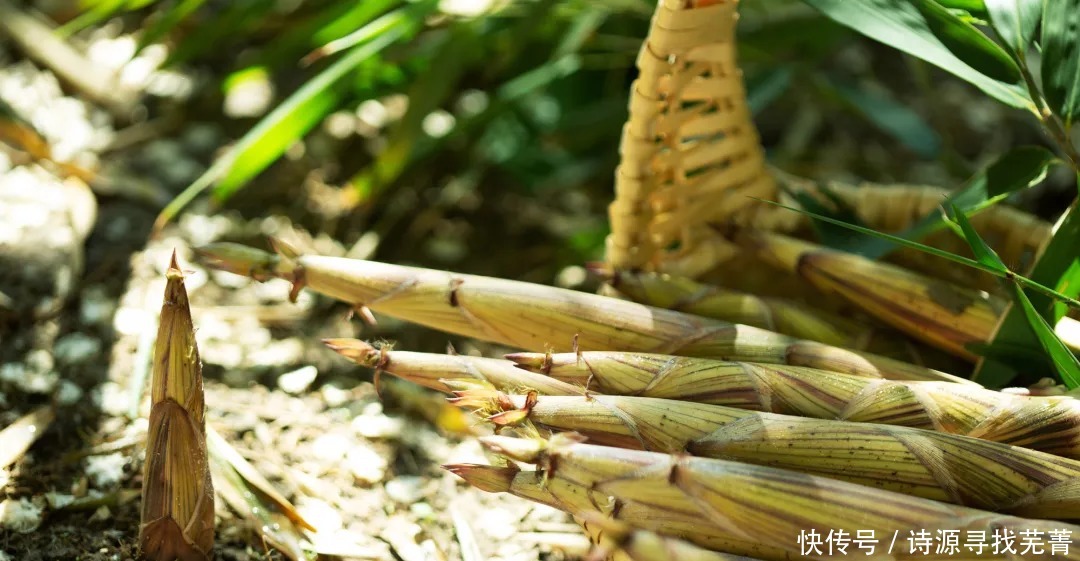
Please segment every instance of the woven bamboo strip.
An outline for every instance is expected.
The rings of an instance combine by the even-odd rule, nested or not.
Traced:
[[[707,266],[732,254],[735,248],[726,242],[698,243],[709,238],[708,220],[738,215],[749,220],[754,214],[746,208],[754,202],[749,196],[770,198],[776,190],[767,168],[746,101],[746,95],[735,55],[736,1],[688,2],[681,0],[663,0],[658,4],[648,36],[636,61],[640,74],[631,87],[630,116],[623,132],[620,150],[622,160],[616,172],[615,199],[608,209],[612,230],[607,242],[607,258],[616,269],[655,269],[663,259],[675,259]],[[692,222],[682,219],[687,212],[696,213]]]

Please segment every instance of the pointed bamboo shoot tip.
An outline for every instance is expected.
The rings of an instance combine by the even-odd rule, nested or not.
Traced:
[[[479,464],[445,464],[443,468],[463,479],[469,484],[484,491],[493,493],[510,491],[514,478],[520,470],[515,467],[498,467]]]
[[[530,352],[518,352],[504,355],[504,358],[513,362],[519,368],[530,371],[547,373],[550,369],[551,365],[551,359],[550,354]]]
[[[166,275],[167,280],[181,280],[185,277],[178,263],[177,254],[176,249],[174,248]]]
[[[513,410],[509,411],[505,411],[494,415],[489,416],[486,420],[492,423],[498,427],[511,426],[519,425],[528,419],[528,411],[524,410]]]
[[[479,441],[485,447],[495,453],[517,461],[528,463],[537,463],[547,448],[547,442],[537,440],[500,436],[490,436],[480,437]]]
[[[368,366],[373,366],[378,362],[381,352],[373,346],[364,341],[350,338],[330,338],[321,340],[327,347],[354,362]]]
[[[280,255],[288,259],[295,259],[301,255],[300,251],[280,238],[270,237],[269,242],[274,251]]]
[[[205,245],[195,249],[196,254],[208,267],[250,277],[261,282],[274,275],[274,267],[280,258],[272,253],[239,244],[224,242]]]

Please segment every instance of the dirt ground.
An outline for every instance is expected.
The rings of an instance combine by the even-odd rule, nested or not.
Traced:
[[[440,351],[451,341],[461,352],[481,352],[469,343],[386,320],[374,328],[347,318],[347,309],[305,293],[295,305],[287,302],[288,286],[284,281],[259,284],[225,273],[209,273],[192,258],[191,246],[222,238],[237,239],[253,229],[265,230],[268,220],[192,213],[145,245],[153,213],[120,200],[102,202],[99,219],[88,241],[85,279],[68,305],[56,316],[34,326],[8,326],[4,362],[25,361],[36,345],[26,333],[54,332],[53,351],[75,347],[80,351],[56,358],[55,370],[63,384],[73,384],[82,397],[59,405],[56,422],[8,474],[1,495],[9,501],[29,501],[39,515],[19,531],[3,530],[0,548],[11,559],[131,559],[136,543],[147,406],[145,396],[133,404],[149,367],[143,347],[152,339],[170,252],[177,250],[184,265],[204,367],[208,422],[286,496],[319,531],[308,536],[316,550],[337,553],[342,559],[461,559],[460,535],[472,533],[483,559],[573,559],[588,547],[572,522],[554,509],[470,489],[438,466],[445,463],[484,462],[482,450],[467,435],[442,429],[439,425],[462,426],[442,397],[402,383],[385,385],[383,402],[375,394],[370,371],[355,367],[321,345],[320,338],[350,336],[398,341],[401,347]],[[282,558],[263,545],[249,522],[218,500],[218,560]],[[4,426],[49,397],[8,390],[1,422]],[[285,220],[260,234],[287,234]],[[129,228],[117,239],[109,231],[124,221]],[[341,246],[321,248],[332,253],[345,253]],[[209,223],[219,235],[208,237]]]
[[[527,201],[503,194],[496,205],[463,204],[479,194],[465,191],[449,202],[444,191],[420,182],[387,196],[383,210],[351,214],[333,204],[332,188],[322,181],[329,156],[287,157],[222,209],[201,200],[151,240],[151,226],[162,204],[203,171],[227,139],[225,126],[191,113],[178,123],[150,116],[144,123],[122,126],[60,85],[54,76],[0,42],[0,100],[29,115],[53,111],[55,127],[39,126],[47,139],[59,142],[80,126],[90,140],[71,149],[75,158],[87,159],[102,172],[93,182],[93,206],[73,213],[93,217],[85,241],[72,234],[58,261],[23,237],[0,252],[0,293],[41,310],[0,314],[0,428],[42,405],[55,404],[56,417],[33,447],[0,475],[0,560],[132,560],[137,544],[150,356],[170,253],[176,250],[184,267],[204,368],[208,423],[282,493],[318,531],[304,534],[304,555],[319,551],[324,559],[489,559],[496,560],[577,559],[589,544],[571,520],[554,509],[469,488],[439,466],[447,463],[486,462],[466,420],[440,396],[405,383],[388,381],[376,397],[371,372],[346,361],[319,342],[326,336],[395,341],[399,348],[443,353],[450,343],[461,353],[498,353],[503,351],[383,318],[373,327],[351,318],[348,308],[305,292],[296,304],[288,303],[288,283],[259,284],[232,274],[206,271],[191,248],[222,239],[266,247],[267,236],[281,236],[314,251],[550,282],[559,273],[549,219],[553,210],[565,223],[603,208],[588,201]],[[218,499],[216,560],[284,559],[265,542],[252,519]],[[0,143],[0,177],[30,213],[40,209],[32,194],[63,179],[64,171]],[[42,236],[69,227],[45,222],[31,233]],[[334,141],[318,131],[312,143]]]

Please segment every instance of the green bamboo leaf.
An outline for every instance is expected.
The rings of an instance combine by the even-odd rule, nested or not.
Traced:
[[[835,92],[840,98],[882,131],[894,137],[922,158],[934,158],[941,148],[941,137],[916,113],[893,98],[886,91],[876,91],[859,87],[855,87],[823,80],[824,84]]]
[[[371,39],[355,47],[344,56],[307,82],[240,139],[241,140],[165,208],[159,216],[155,225],[158,229],[199,194],[216,183],[214,194],[218,200],[226,199],[278,158],[289,146],[322,120],[341,101],[342,91],[338,87],[344,77],[359,64],[413,31],[423,19],[419,13],[430,8],[430,2],[395,11],[369,24]]]
[[[365,27],[361,27],[340,37],[335,37],[320,44],[302,59],[302,64],[310,64],[319,59],[327,57],[352,48],[371,39],[371,32]],[[367,16],[371,17],[387,8],[392,2],[378,1],[358,4],[364,8]],[[349,14],[355,18],[355,13]]]
[[[357,47],[305,84],[244,136],[234,149],[227,169],[212,191],[218,200],[226,199],[278,158],[292,143],[301,138],[337,106],[343,94],[336,86],[345,75],[363,61],[373,56],[405,34],[410,24],[407,19],[403,19],[399,13],[373,23],[370,41]]]
[[[931,0],[803,0],[808,4],[825,13],[828,17],[869,37],[933,64],[971,83],[992,97],[1010,106],[1034,111],[1034,107],[1023,87],[1018,84],[1019,69],[1006,53],[972,26]]]
[[[817,196],[809,194],[805,191],[792,189],[781,178],[778,187],[798,203],[800,207],[812,213],[817,213],[848,224],[865,227],[864,223],[859,219],[854,207],[835,193],[827,184],[819,182],[814,190],[829,201],[825,205]],[[889,243],[876,238],[860,237],[851,237],[849,229],[814,219],[811,223],[817,239],[825,246],[845,251],[854,252],[850,247],[877,243],[885,244]]]
[[[329,9],[312,20],[310,29],[298,28],[291,28],[289,33],[299,36],[305,31],[310,31],[307,38],[313,45],[322,45],[351,33],[399,4],[401,0],[367,0],[363,2],[351,3],[331,3]]]
[[[971,24],[963,20],[933,0],[913,0],[913,4],[921,12],[934,35],[957,57],[978,71],[991,78],[1009,83],[1017,83],[1022,79],[1018,65],[1004,50]]]
[[[63,37],[67,37],[92,26],[98,24],[120,12],[140,9],[153,2],[153,0],[95,0],[80,3],[84,10],[81,14],[57,29],[56,33]]]
[[[585,44],[595,35],[597,31],[609,18],[612,14],[611,10],[602,6],[588,6],[583,12],[572,19],[567,30],[560,39],[553,53],[553,58],[558,58],[579,52]]]
[[[1039,364],[1045,363],[1048,356],[1052,363],[1056,362],[1040,335],[1038,322],[1046,323],[1037,313],[1019,285],[1012,284],[1016,296],[1011,308],[1017,310],[1017,303],[1022,304],[1019,308],[1023,315],[1024,324],[1017,326],[1017,332],[1021,336],[987,344],[983,344],[969,350],[984,357],[979,363],[973,379],[979,378],[982,383],[994,386],[1002,386],[1011,381],[1021,370],[1029,375],[1034,372]],[[964,238],[979,262],[1006,273],[1008,269],[993,250],[984,242],[974,229],[967,217],[954,206],[950,206],[947,218],[956,224],[959,235]],[[1041,346],[1044,350],[1043,355],[1035,351]],[[1032,313],[1039,319],[1032,320]]]
[[[1069,389],[1075,389],[1080,386],[1080,361],[1063,343],[1043,316],[1039,314],[1022,288],[1013,284],[1014,294],[1032,331],[1039,341],[1043,348],[1050,357],[1061,379]]]
[[[1069,124],[1080,114],[1080,0],[1044,0],[1043,5],[1041,40],[1042,54],[1042,87],[1044,95],[1051,109],[1057,113]]]
[[[158,19],[140,36],[138,46],[139,51],[149,45],[157,42],[166,35],[181,22],[201,7],[207,0],[181,0],[160,14]]]
[[[1008,268],[1000,258],[978,234],[963,211],[953,204],[949,204],[947,214],[948,218],[957,224],[963,237],[970,247],[977,261],[1002,273],[1008,273]]]
[[[249,33],[274,9],[275,3],[258,0],[234,0],[225,6],[210,19],[203,21],[171,51],[162,66],[169,67],[190,61],[205,54],[209,51],[220,50],[223,45],[228,45],[234,37]]]
[[[1029,373],[1033,371],[1031,359],[1027,354],[1016,350],[1037,348],[1040,344],[1031,329],[1025,310],[1015,304],[1010,305],[999,324],[983,356],[988,357],[978,367],[973,377],[988,385],[1004,383],[1020,372]],[[1044,250],[1028,276],[1034,282],[1053,287],[1056,292],[1068,297],[1076,297],[1080,292],[1080,213],[1073,204],[1056,226],[1054,236]],[[1068,309],[1056,300],[1043,294],[1033,294],[1029,300],[1033,308],[1050,325],[1055,325]],[[1034,382],[1038,374],[1026,376],[1027,381]]]
[[[1054,227],[1054,237],[1043,251],[1032,271],[1032,277],[1047,278],[1047,283],[1063,294],[1075,296],[1080,295],[1080,210],[1078,206],[1080,202],[1075,201]],[[1055,301],[1045,301],[1034,295],[1031,300],[1037,305],[1041,302],[1050,307],[1050,312],[1045,316],[1053,325],[1067,313],[1067,308],[1060,306]],[[1078,185],[1080,185],[1080,176],[1078,176]]]
[[[787,66],[781,66],[761,73],[748,80],[747,87],[747,101],[752,113],[756,115],[769,106],[788,90],[792,81],[792,69]]]
[[[1039,22],[1042,11],[1042,0],[987,0],[986,6],[992,26],[1008,47],[1015,53],[1022,56],[1030,45]]]
[[[459,22],[449,30],[441,30],[428,47],[432,53],[427,67],[411,85],[408,91],[409,105],[402,119],[394,124],[388,133],[386,145],[373,162],[350,180],[358,201],[368,201],[400,177],[424,144],[430,144],[430,139],[424,132],[423,125],[425,118],[438,108],[444,106],[464,74],[468,64],[477,58],[475,49],[477,33],[472,22]]]
[[[938,0],[938,3],[947,8],[964,11],[974,15],[981,15],[987,13],[987,4],[982,0]]]

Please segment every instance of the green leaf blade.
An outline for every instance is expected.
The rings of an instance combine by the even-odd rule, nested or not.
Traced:
[[[197,10],[204,4],[206,0],[182,0],[164,11],[156,22],[145,31],[139,39],[138,50],[140,51],[146,47],[161,40],[180,23]]]
[[[218,201],[225,200],[282,155],[288,147],[321,121],[338,104],[341,94],[337,85],[358,65],[411,32],[422,18],[415,15],[415,11],[428,9],[429,4],[418,4],[391,13],[369,24],[373,34],[369,41],[358,44],[312,79],[308,81],[242,137],[228,153],[220,158],[164,209],[156,221],[155,228],[159,228],[201,192],[214,185],[213,194]]]
[[[899,102],[886,92],[850,86],[845,84],[829,83],[829,85],[845,102],[853,107],[868,120],[884,132],[892,136],[921,157],[929,159],[938,156],[942,142],[937,132],[926,123],[919,114]]]
[[[1017,284],[1030,287],[1034,285],[1047,286],[1062,296],[1075,298],[1080,292],[1080,214],[1075,203],[1057,224],[1054,236],[1043,250],[1028,277],[1017,277]],[[993,357],[994,361],[984,361],[975,373],[984,384],[1008,370],[1023,374],[1032,372],[1032,363],[1026,355],[1015,353],[1011,349],[1037,348],[1041,343],[1033,329],[1026,309],[1015,303],[1009,307],[996,329],[984,356]],[[1062,300],[1040,291],[1027,298],[1032,309],[1049,325],[1056,325],[1067,309]],[[1029,375],[1026,381],[1033,382],[1038,377]],[[1060,372],[1061,366],[1054,359],[1054,367]]]
[[[1043,0],[1041,47],[1042,47],[1042,86],[1044,95],[1051,109],[1059,115],[1067,124],[1071,124],[1080,114],[1080,0]]]
[[[979,72],[993,79],[1009,83],[1017,83],[1022,79],[1018,65],[1004,50],[971,24],[963,20],[933,0],[911,0],[924,17],[931,31],[939,41],[961,60]]]
[[[968,218],[955,204],[949,204],[948,217],[958,225],[962,235],[974,254],[977,261],[1002,273],[1008,273],[1009,269],[1005,265],[1000,258],[978,234]]]
[[[1018,55],[1023,56],[1030,45],[1041,17],[1042,11],[1042,0],[986,0],[986,6],[992,26],[1009,48]]]
[[[1033,333],[1047,354],[1051,358],[1055,368],[1061,379],[1070,391],[1080,386],[1080,361],[1064,344],[1044,317],[1040,315],[1021,287],[1014,285],[1014,296]]]
[[[977,64],[995,68],[994,74],[1013,75],[1008,63],[1001,60],[1009,57],[999,48],[994,53],[992,43],[971,26],[940,6],[923,7],[932,0],[864,0],[856,1],[834,0],[803,0],[834,20],[878,41],[926,61],[971,83],[992,97],[1012,107],[1035,110],[1022,85],[996,79],[961,59],[938,36],[945,31],[950,40],[967,43],[970,51],[979,55]],[[938,33],[934,32],[928,19],[934,20]],[[1012,64],[1018,78],[1018,69]],[[981,38],[973,36],[971,32],[978,34]]]

